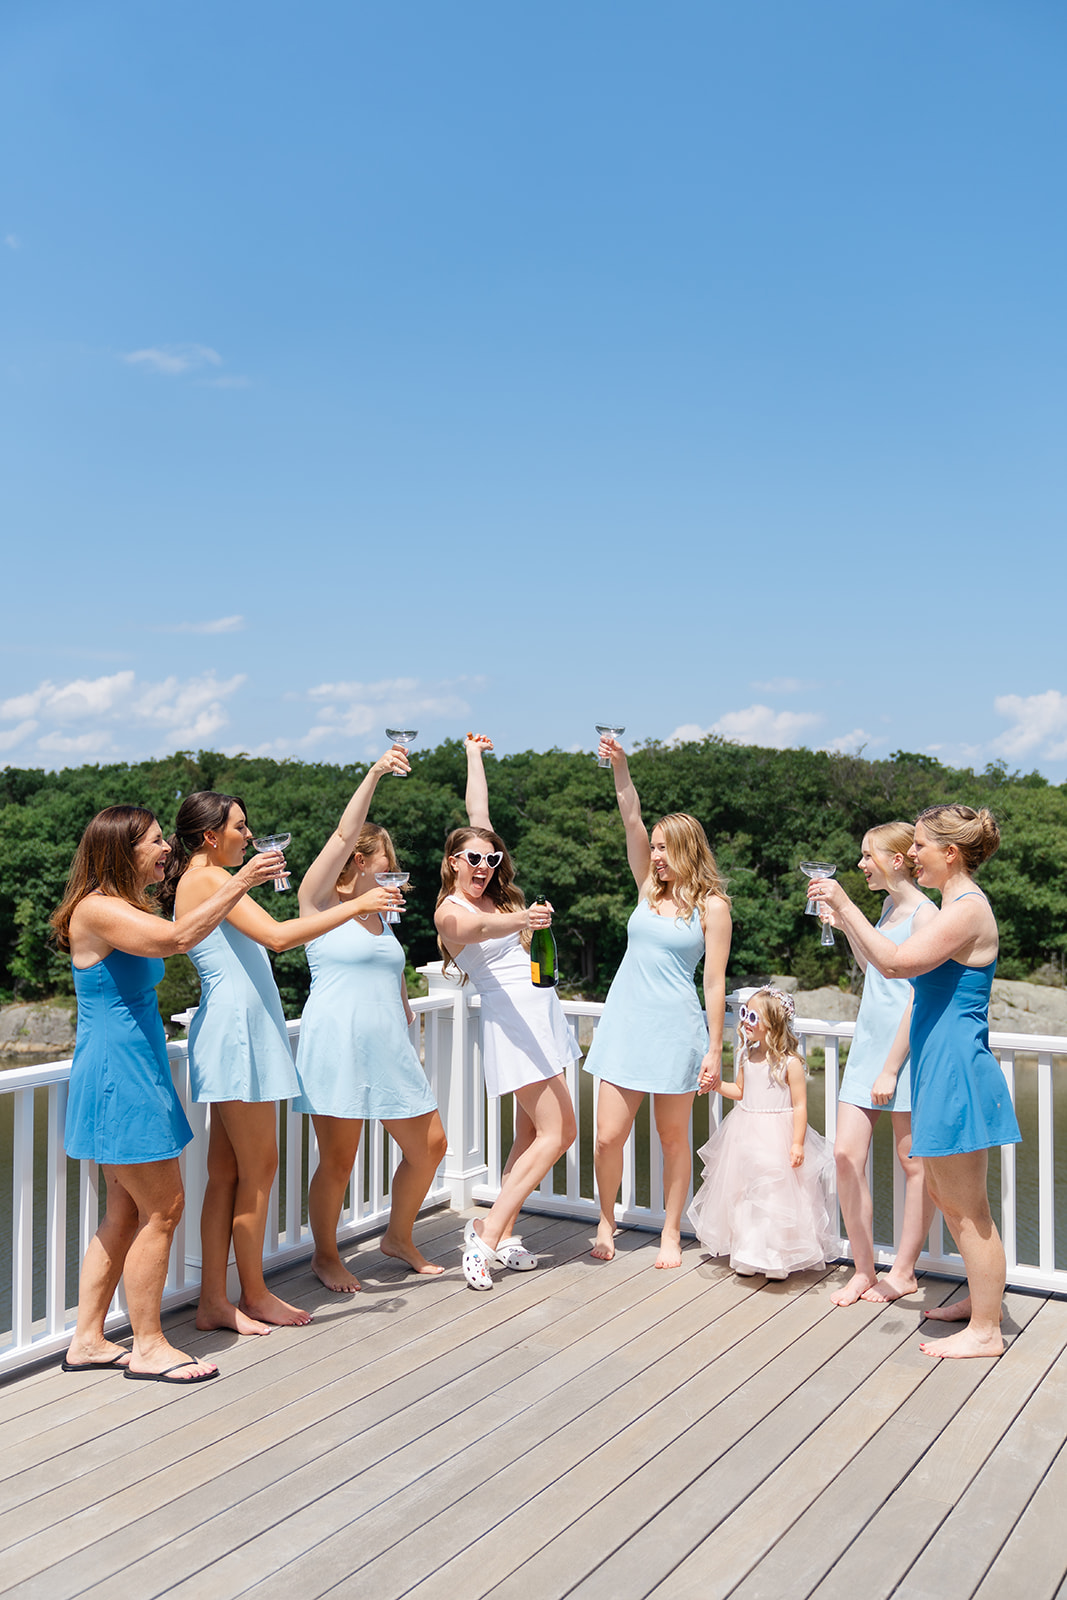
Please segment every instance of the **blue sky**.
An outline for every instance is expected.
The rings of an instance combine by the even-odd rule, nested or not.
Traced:
[[[502,750],[593,747],[595,721],[625,722],[628,739],[722,733],[748,742],[930,752],[955,765],[1007,764],[1067,780],[1067,665],[1063,643],[1067,409],[1066,13],[1058,0],[756,0],[324,1],[310,5],[7,0],[0,17],[0,274],[4,624],[0,641],[0,763],[65,766],[202,747],[342,762],[377,752],[387,721],[419,727],[421,744],[479,728]]]

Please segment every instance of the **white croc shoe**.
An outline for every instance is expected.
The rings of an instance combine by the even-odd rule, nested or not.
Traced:
[[[513,1236],[501,1241],[496,1252],[498,1260],[504,1267],[518,1271],[527,1271],[538,1267],[538,1256],[526,1250],[518,1236]]]
[[[489,1266],[502,1264],[497,1253],[489,1248],[473,1229],[471,1223],[469,1240],[465,1234],[462,1263],[465,1278],[470,1287],[477,1290],[489,1290],[494,1286]]]

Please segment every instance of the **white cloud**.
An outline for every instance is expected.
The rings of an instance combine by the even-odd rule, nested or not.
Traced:
[[[197,344],[182,344],[160,347],[150,347],[123,354],[121,359],[128,364],[144,366],[164,376],[177,376],[208,366],[218,367],[223,364],[221,356],[213,348]]]
[[[117,748],[132,728],[155,728],[166,734],[165,747],[170,749],[203,743],[229,722],[224,704],[246,680],[242,673],[221,681],[211,671],[184,681],[172,676],[160,682],[138,682],[132,669],[93,680],[80,679],[58,685],[46,679],[35,690],[0,703],[0,721],[17,721],[17,727],[0,730],[0,749],[9,748],[43,727],[35,746],[43,752],[93,754]],[[81,724],[82,732],[67,731]]]
[[[37,720],[32,718],[20,722],[15,728],[0,732],[0,750],[11,749],[21,742],[40,725]]]
[[[696,741],[711,735],[717,735],[734,742],[760,745],[772,748],[784,748],[794,743],[805,733],[823,720],[821,714],[811,713],[777,712],[761,703],[741,710],[727,712],[709,727],[702,728],[694,724],[682,725],[671,734],[667,742]]]
[[[16,251],[20,249],[22,245],[22,241],[20,237],[13,233],[7,233],[4,237],[5,246],[12,251]]]
[[[1013,720],[1013,725],[993,741],[993,748],[1009,758],[1018,758],[1043,745],[1043,755],[1056,760],[1067,755],[1067,694],[1051,689],[1041,694],[1027,696],[1003,695],[995,698],[994,707],[999,716]]]
[[[216,635],[243,631],[246,625],[243,615],[232,616],[199,622],[187,621],[158,625],[153,631],[164,632]]]
[[[849,733],[826,742],[821,748],[828,751],[857,754],[864,747],[884,741],[873,740],[872,735],[861,728],[856,728]]]

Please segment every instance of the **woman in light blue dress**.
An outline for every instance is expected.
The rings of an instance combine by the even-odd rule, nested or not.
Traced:
[[[957,1358],[998,1356],[1004,1350],[1000,1326],[1006,1270],[1003,1246],[990,1212],[987,1189],[988,1150],[991,1145],[1017,1142],[1020,1136],[1003,1075],[988,1046],[988,1000],[999,945],[997,924],[990,905],[971,875],[999,848],[1000,832],[990,812],[961,805],[939,805],[924,811],[917,820],[910,856],[916,865],[918,886],[939,891],[942,909],[898,946],[870,926],[839,885],[826,879],[809,883],[809,897],[827,904],[854,947],[886,977],[912,979],[915,992],[911,1031],[913,1154],[923,1159],[927,1186],[963,1256],[970,1292],[964,1300],[925,1313],[934,1320],[967,1320],[969,1326],[948,1338],[927,1341],[920,1347],[927,1356]]]
[[[195,1383],[218,1376],[214,1363],[189,1357],[169,1343],[161,1328],[161,1303],[173,1235],[185,1207],[179,1155],[193,1135],[173,1085],[155,989],[163,974],[163,958],[186,950],[206,936],[246,892],[278,869],[277,853],[257,858],[186,916],[173,923],[160,918],[147,892],[162,881],[170,849],[153,814],[137,806],[114,806],[96,815],[84,833],[73,863],[64,900],[51,919],[58,945],[70,951],[78,1006],[77,1042],[71,1070],[65,1133],[66,1151],[73,1159],[98,1161],[106,1177],[107,1210],[86,1252],[80,1277],[77,1326],[62,1367],[70,1373],[120,1369],[128,1378],[174,1384]],[[106,1337],[104,1323],[122,1277],[134,1338],[131,1352]]]
[[[328,1290],[355,1293],[361,1286],[340,1258],[337,1241],[338,1221],[365,1120],[381,1120],[403,1155],[390,1184],[390,1222],[379,1249],[422,1275],[437,1275],[443,1268],[426,1260],[415,1244],[411,1230],[448,1145],[436,1102],[407,1030],[413,1019],[404,982],[405,952],[378,912],[365,911],[307,945],[312,986],[303,1014],[296,1066],[301,1092],[293,1108],[312,1115],[318,1146],[318,1162],[309,1187],[308,1212],[315,1243],[312,1268]],[[334,832],[300,884],[300,910],[308,918],[363,899],[375,888],[376,874],[396,870],[396,856],[387,830],[366,820],[380,776],[408,771],[406,752],[397,745],[371,767],[346,808]]]
[[[830,1297],[835,1305],[846,1306],[862,1299],[883,1303],[917,1291],[915,1269],[932,1217],[921,1161],[911,1156],[912,1135],[909,1048],[912,990],[908,980],[887,978],[854,946],[855,957],[865,972],[863,995],[839,1095],[837,1134],[834,1145],[840,1203],[855,1269],[848,1283]],[[870,829],[863,838],[859,866],[871,890],[887,895],[876,930],[898,946],[937,914],[935,905],[917,888],[908,852],[913,844],[914,826],[892,821]],[[883,1110],[891,1113],[895,1151],[905,1177],[905,1198],[900,1241],[890,1272],[879,1280],[876,1273],[873,1238],[873,1203],[867,1179],[867,1160],[874,1128]]]
[[[304,1325],[311,1317],[270,1292],[264,1280],[262,1258],[270,1195],[277,1167],[276,1102],[296,1095],[299,1089],[280,1000],[266,951],[285,951],[327,933],[359,913],[383,909],[397,896],[375,885],[373,894],[313,916],[278,922],[246,895],[237,901],[220,927],[188,952],[201,978],[201,1000],[190,1030],[189,1058],[194,1100],[211,1104],[206,1184],[200,1218],[202,1261],[198,1329],[228,1328],[242,1334],[267,1334],[273,1325]],[[229,871],[239,867],[252,838],[241,798],[208,791],[187,796],[179,810],[160,903],[181,919],[230,882]],[[241,1289],[239,1305],[229,1302],[227,1275],[231,1238]]]
[[[611,760],[631,871],[640,897],[629,922],[627,951],[612,984],[584,1067],[598,1079],[594,1165],[601,1213],[593,1257],[607,1261],[615,1256],[615,1205],[622,1177],[624,1148],[644,1094],[652,1092],[654,1120],[663,1151],[664,1224],[655,1267],[672,1268],[681,1265],[681,1222],[692,1174],[689,1126],[694,1094],[717,1086],[720,1077],[726,976],[732,929],[728,897],[700,822],[684,813],[661,818],[648,835],[623,748],[608,736],[601,741],[599,754]],[[707,1027],[693,979],[701,958]]]

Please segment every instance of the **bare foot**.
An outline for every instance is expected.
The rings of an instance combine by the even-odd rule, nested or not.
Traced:
[[[264,1336],[272,1332],[269,1325],[250,1316],[228,1301],[208,1303],[201,1299],[195,1321],[196,1328],[201,1331],[230,1330],[244,1336]]]
[[[971,1300],[969,1295],[943,1306],[930,1308],[923,1313],[927,1319],[938,1321],[969,1321],[971,1316]]]
[[[680,1267],[682,1261],[680,1235],[672,1233],[668,1234],[665,1229],[661,1236],[660,1249],[654,1266],[658,1269],[667,1269]]]
[[[590,1253],[593,1258],[606,1262],[614,1259],[615,1252],[614,1238],[618,1231],[614,1226],[601,1222],[598,1226],[596,1239]]]
[[[831,1295],[831,1303],[836,1306],[843,1307],[854,1304],[860,1299],[868,1296],[877,1280],[866,1273],[856,1270],[848,1283]]]
[[[313,1255],[310,1268],[327,1289],[337,1294],[353,1294],[362,1290],[359,1281],[349,1272],[338,1256],[333,1258],[321,1258],[317,1255]]]
[[[131,1356],[128,1370],[139,1373],[161,1373],[170,1368],[178,1367],[184,1370],[169,1375],[175,1381],[186,1381],[218,1371],[216,1364],[209,1360],[199,1360],[176,1349],[163,1339],[143,1354],[135,1350]]]
[[[876,1303],[890,1303],[900,1298],[915,1294],[918,1289],[918,1283],[914,1275],[909,1279],[895,1280],[892,1271],[888,1274],[876,1279],[873,1285],[862,1293],[862,1299]]]
[[[434,1276],[442,1274],[445,1268],[426,1259],[411,1240],[406,1241],[391,1239],[387,1233],[382,1239],[379,1246],[381,1254],[389,1258],[402,1261],[412,1271],[420,1275]]]
[[[919,1349],[927,1356],[939,1358],[997,1357],[1003,1353],[1004,1343],[998,1328],[985,1335],[981,1335],[968,1327],[944,1339],[923,1342]]]
[[[240,1308],[247,1315],[263,1322],[281,1326],[306,1326],[313,1320],[310,1314],[285,1302],[267,1290],[253,1302],[243,1295]]]

